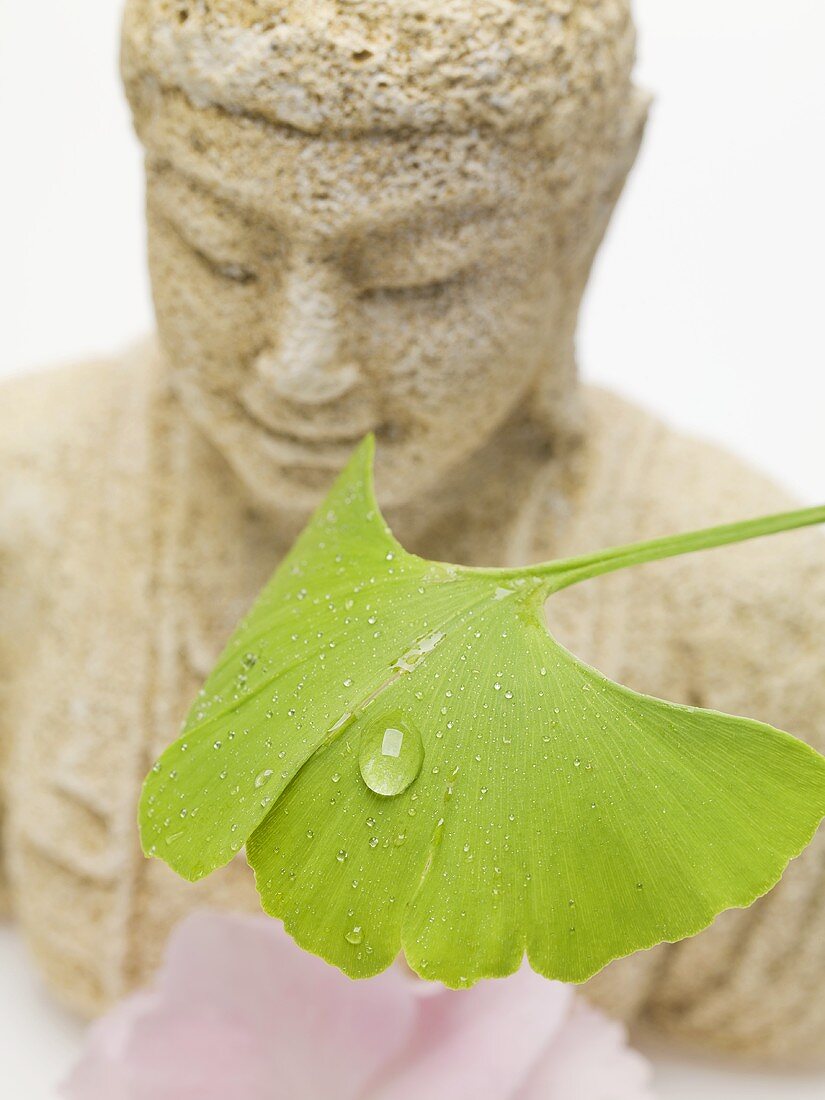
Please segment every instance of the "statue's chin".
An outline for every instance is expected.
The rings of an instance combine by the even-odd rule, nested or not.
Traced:
[[[318,443],[305,443],[274,435],[250,423],[233,425],[230,429],[225,425],[207,426],[207,433],[240,479],[248,488],[259,504],[270,509],[308,513],[318,505],[352,453],[352,447],[333,447]]]
[[[308,516],[323,499],[334,481],[351,457],[359,441],[343,443],[299,440],[267,430],[244,417],[229,421],[202,415],[195,417],[198,427],[219,452],[259,506],[271,511],[288,512]],[[376,489],[382,507],[403,506],[428,490],[432,476],[425,486],[414,474],[414,464],[406,457],[404,444],[379,443],[376,471]]]
[[[205,438],[214,446],[260,506],[270,510],[308,515],[323,499],[338,474],[343,470],[363,436],[312,439],[272,429],[228,396],[204,392],[198,387],[175,379],[175,387],[183,409]],[[376,430],[377,446],[375,473],[377,499],[383,508],[397,508],[425,500],[478,446],[477,438],[453,439],[450,446],[435,446],[425,431],[405,432],[387,427]]]

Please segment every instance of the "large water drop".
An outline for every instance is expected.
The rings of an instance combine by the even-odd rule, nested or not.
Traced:
[[[407,719],[395,714],[371,721],[365,727],[361,740],[359,761],[362,778],[368,787],[374,792],[385,797],[397,796],[407,790],[420,774],[424,758],[424,748],[420,733]]]

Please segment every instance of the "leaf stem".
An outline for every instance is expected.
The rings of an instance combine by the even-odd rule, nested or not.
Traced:
[[[547,580],[553,591],[602,575],[625,568],[806,527],[825,523],[825,505],[816,507],[768,516],[628,545],[610,548],[587,555],[545,563],[521,569],[483,571],[504,579],[538,578]]]

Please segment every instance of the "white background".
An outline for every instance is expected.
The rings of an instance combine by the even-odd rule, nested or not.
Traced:
[[[657,96],[645,149],[598,265],[586,307],[581,345],[584,375],[634,397],[678,424],[726,442],[812,502],[825,499],[825,341],[822,304],[825,251],[825,78],[822,67],[825,18],[824,0],[635,0],[641,32],[639,80]],[[117,349],[151,328],[151,312],[144,264],[140,158],[116,78],[119,0],[0,0],[0,376]],[[3,1095],[15,1100],[53,1098],[53,1085],[79,1044],[80,1027],[54,1007],[38,984],[12,929],[0,929],[0,1060]],[[825,1078],[735,1074],[720,1067],[682,1065],[671,1055],[658,1055],[662,1100],[788,1100],[825,1095]]]

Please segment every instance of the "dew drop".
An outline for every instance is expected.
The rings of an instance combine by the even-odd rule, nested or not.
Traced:
[[[398,714],[390,714],[369,723],[364,730],[361,740],[359,762],[362,777],[367,787],[375,793],[385,797],[397,796],[407,790],[420,774],[424,757],[424,748],[420,733],[409,721]]]
[[[257,775],[254,785],[256,789],[259,789],[269,782],[273,774],[272,769],[265,769]]]
[[[354,946],[360,945],[363,941],[363,932],[361,926],[354,926],[345,936],[346,941]]]

